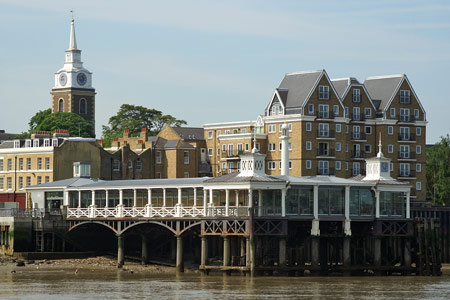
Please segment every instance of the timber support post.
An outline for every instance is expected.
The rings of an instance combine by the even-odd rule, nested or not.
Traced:
[[[142,233],[141,237],[142,241],[141,252],[141,263],[142,265],[146,265],[148,261],[148,251],[147,242],[147,238],[144,233],[143,235]]]
[[[184,272],[184,266],[183,247],[183,238],[181,235],[177,235],[176,238],[176,271],[179,272],[177,273]]]
[[[121,234],[117,236],[118,240],[117,257],[117,264],[118,268],[122,268],[124,264],[124,238]]]

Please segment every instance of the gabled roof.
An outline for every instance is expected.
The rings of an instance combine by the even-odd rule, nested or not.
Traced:
[[[172,127],[173,130],[179,135],[181,139],[188,140],[204,140],[204,132],[203,128],[191,127]]]
[[[342,99],[345,92],[347,88],[350,84],[350,78],[343,78],[341,79],[333,79],[331,80],[339,96]]]
[[[158,138],[155,144],[155,149],[166,149],[185,148],[194,148],[194,146],[193,146],[188,143],[181,140],[167,140],[163,138],[159,137]]]
[[[370,96],[374,100],[380,100],[380,104],[378,108],[383,111],[385,110],[388,104],[391,100],[395,94],[403,80],[406,75],[400,74],[397,75],[369,77],[364,81],[364,85],[366,88]]]
[[[310,71],[290,73],[286,74],[279,86],[277,90],[284,90],[286,98],[285,103],[285,108],[302,107],[305,102],[310,96],[312,91],[317,84],[325,70],[317,70],[315,71]]]
[[[74,178],[67,179],[36,185],[24,188],[27,189],[25,190],[32,189],[50,188],[52,189],[57,188],[78,187],[95,183],[102,182],[104,182],[102,180],[98,179],[88,178],[76,177]]]

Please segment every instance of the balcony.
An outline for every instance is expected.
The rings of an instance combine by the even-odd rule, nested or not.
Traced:
[[[326,149],[322,149],[318,148],[317,151],[317,156],[328,157],[335,157],[335,150],[331,148]]]
[[[359,140],[366,140],[366,136],[365,133],[357,132],[352,132],[352,140],[358,141]]]
[[[335,173],[335,172],[334,168],[328,168],[326,169],[322,168],[318,168],[317,174],[320,175],[334,175]]]
[[[398,174],[398,178],[415,178],[416,176],[415,171],[411,170],[400,170]]]
[[[334,112],[320,112],[319,110],[317,118],[320,119],[334,119]]]
[[[364,121],[366,120],[366,116],[363,114],[353,114],[352,112],[351,116],[351,120],[354,121]]]
[[[335,138],[335,131],[333,130],[318,130],[318,134],[317,138]]]
[[[414,152],[399,151],[398,154],[398,159],[416,159],[416,153]]]
[[[365,156],[365,152],[360,150],[361,151],[352,151],[351,153],[351,157],[356,159],[360,158],[363,159],[367,156]]]
[[[398,136],[398,141],[408,141],[412,142],[416,141],[416,137],[415,134],[411,133],[405,134],[407,133],[400,133]]]

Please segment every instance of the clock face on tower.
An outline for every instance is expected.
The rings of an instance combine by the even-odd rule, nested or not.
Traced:
[[[85,74],[83,73],[79,73],[77,76],[77,81],[80,86],[82,86],[86,84],[87,80],[87,78]]]
[[[67,77],[65,73],[61,73],[59,77],[59,81],[62,86],[65,86],[67,82]]]

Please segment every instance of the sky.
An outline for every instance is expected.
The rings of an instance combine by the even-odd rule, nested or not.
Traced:
[[[85,67],[93,73],[93,85],[96,90],[96,136],[101,137],[101,128],[123,103],[146,106],[187,121],[189,126],[199,126],[210,123],[253,120],[263,113],[274,91],[286,73],[309,70],[325,69],[331,78],[355,77],[362,82],[366,77],[406,73],[427,114],[427,143],[434,143],[450,131],[450,96],[446,92],[450,68],[450,1],[381,0],[349,1],[299,1],[230,0],[130,1],[108,0],[83,1],[51,0],[0,0],[0,129],[15,133],[27,131],[29,119],[37,112],[49,108],[51,104],[50,92],[54,82],[54,73],[62,67],[64,62],[64,51],[68,48],[71,16],[70,9],[74,10],[77,41]]]

